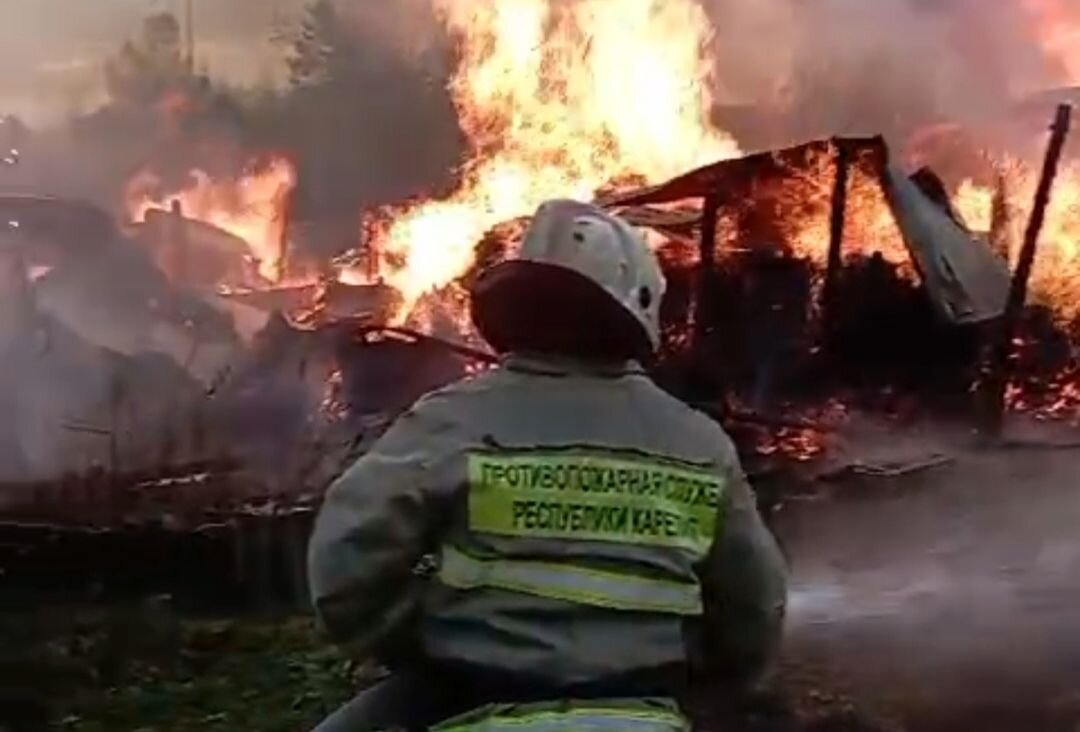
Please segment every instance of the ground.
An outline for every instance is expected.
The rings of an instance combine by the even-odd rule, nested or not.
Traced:
[[[357,666],[321,638],[311,617],[212,619],[178,618],[164,597],[122,606],[94,605],[10,608],[0,614],[0,676],[0,729],[15,732],[56,729],[68,732],[168,732],[244,730],[251,732],[291,732],[308,729],[377,675],[373,669]],[[895,729],[884,723],[874,722],[837,692],[825,689],[805,667],[786,666],[781,689],[761,695],[745,708],[737,729],[774,732],[856,732]]]
[[[721,718],[716,696],[703,695],[698,705],[704,732],[946,732],[955,730],[1069,732],[1080,730],[1080,701],[1075,680],[1080,663],[1080,644],[1075,633],[1080,565],[1080,494],[1075,491],[1080,455],[1072,432],[1051,443],[1046,436],[987,449],[966,436],[910,425],[880,433],[860,423],[858,444],[842,445],[844,470],[828,470],[779,501],[772,522],[792,565],[784,659],[774,688],[747,702],[733,718]],[[14,598],[0,585],[0,732],[34,732],[48,727],[77,732],[113,730],[290,732],[308,729],[374,677],[374,670],[357,667],[320,637],[310,617],[238,617],[222,619],[182,616],[166,597],[147,598],[137,603],[63,605],[31,597]]]
[[[196,729],[205,732],[244,729],[254,732],[282,732],[307,729],[350,696],[365,674],[320,638],[309,618],[226,620],[180,619],[159,601],[148,601],[137,607],[50,608],[45,612],[6,612],[3,619],[4,657],[0,662],[5,681],[0,686],[0,729],[15,731],[52,728],[76,732],[131,730],[183,732]]]

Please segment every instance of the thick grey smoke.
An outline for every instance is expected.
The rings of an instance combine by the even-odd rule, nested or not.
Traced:
[[[104,98],[102,63],[127,38],[137,35],[143,19],[149,12],[170,11],[183,18],[183,0],[109,0],[105,2],[86,2],[82,0],[0,0],[0,113],[15,114],[37,125],[60,122],[73,113],[86,111]],[[305,0],[194,0],[199,62],[216,77],[239,84],[271,80],[282,73],[279,55],[269,42],[275,31],[296,17]]]
[[[121,201],[124,185],[135,172],[149,166],[172,186],[184,185],[194,167],[222,177],[235,174],[263,152],[288,154],[299,169],[302,186],[291,214],[302,246],[323,247],[332,255],[343,246],[354,246],[362,207],[398,200],[440,180],[455,166],[458,141],[454,113],[440,82],[447,73],[429,0],[396,0],[392,3],[336,2],[338,17],[320,27],[314,45],[338,44],[326,78],[290,86],[288,62],[309,0],[194,0],[197,77],[186,76],[169,40],[167,53],[120,67],[129,76],[107,85],[106,62],[121,60],[120,47],[130,39],[142,53],[150,46],[143,22],[165,10],[184,20],[183,0],[86,3],[76,0],[0,1],[0,115],[15,114],[30,127],[8,120],[0,129],[0,150],[19,147],[19,165],[0,165],[0,194],[20,193],[92,202],[121,221],[128,215]],[[172,432],[192,434],[205,428],[148,394],[171,394],[194,411],[205,410],[205,388],[251,362],[230,323],[209,317],[220,329],[198,346],[199,359],[213,351],[210,373],[194,374],[187,305],[204,317],[212,314],[196,295],[157,279],[138,244],[113,231],[97,241],[85,231],[54,232],[40,241],[27,240],[29,226],[16,226],[17,239],[0,235],[0,254],[36,256],[58,246],[58,254],[27,293],[20,263],[7,280],[0,276],[0,303],[20,302],[22,308],[0,307],[0,364],[6,367],[0,402],[12,417],[0,435],[0,480],[45,477],[105,460],[113,423],[124,425],[124,451],[152,460],[164,446],[179,460]],[[259,407],[292,411],[290,425],[303,425],[315,406],[294,407],[312,394],[321,400],[323,384],[298,383],[265,388]],[[143,389],[138,376],[164,373],[169,386]],[[161,318],[162,303],[175,301],[184,311]],[[176,115],[165,102],[174,97],[192,105]],[[138,260],[130,269],[98,250]],[[90,267],[71,252],[93,251],[91,263],[107,263]],[[138,429],[113,403],[130,404]],[[131,443],[128,432],[145,436],[149,446]],[[159,78],[153,62],[169,61]],[[251,413],[244,404],[225,417]]]
[[[945,118],[968,122],[990,116],[1011,100],[1036,88],[1066,82],[1061,64],[1041,48],[1028,4],[1017,0],[874,0],[703,0],[718,30],[715,46],[719,99],[724,105],[755,105],[771,113],[764,126],[757,120],[742,131],[748,146],[836,132],[900,132],[914,120]],[[142,17],[150,10],[170,10],[182,17],[183,0],[111,0],[107,3],[88,3],[77,0],[0,0],[0,111],[16,112],[35,122],[59,120],[102,99],[101,60],[125,38],[137,33]],[[280,81],[284,72],[280,48],[273,48],[268,39],[295,24],[305,0],[195,0],[200,59],[214,77],[241,84]],[[398,0],[374,3],[364,0],[340,0],[337,5],[354,21],[359,35],[411,55],[439,38],[430,0]]]
[[[977,0],[766,0],[705,0],[717,30],[715,49],[720,104],[756,107],[758,114],[740,130],[746,146],[755,147],[838,133],[883,133],[898,138],[920,124],[947,121],[983,126],[1018,99],[1034,91],[1066,82],[1060,63],[1043,49],[1026,6],[1017,0],[987,3]]]

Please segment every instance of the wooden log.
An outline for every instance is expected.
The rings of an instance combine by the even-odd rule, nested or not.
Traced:
[[[984,370],[983,387],[981,391],[982,412],[979,427],[983,435],[995,440],[1001,437],[1004,425],[1005,395],[1009,377],[1009,365],[1013,342],[1026,302],[1029,281],[1037,254],[1038,240],[1042,230],[1061,156],[1070,127],[1072,109],[1070,105],[1060,105],[1057,110],[1050,141],[1016,270],[1013,277],[1005,310],[990,344],[988,362]]]
[[[837,283],[842,270],[842,249],[845,226],[852,151],[850,147],[844,140],[834,140],[836,152],[835,172],[830,221],[830,241],[823,293],[823,311],[826,323],[832,322],[832,315],[835,305]]]
[[[272,611],[278,605],[274,583],[274,566],[275,522],[272,516],[254,515],[248,518],[249,528],[252,533],[252,552],[248,559],[253,563],[249,569],[252,582],[248,599],[251,608],[258,612]]]
[[[182,203],[178,200],[174,200],[171,206],[166,228],[166,250],[164,254],[167,270],[167,274],[173,282],[184,283],[188,280],[189,269],[190,247],[185,215]]]
[[[309,540],[313,527],[314,511],[293,511],[286,513],[285,525],[286,531],[284,557],[287,564],[288,590],[288,598],[289,608],[293,610],[306,610],[310,605],[307,572],[307,552]]]
[[[707,333],[709,323],[707,317],[711,310],[711,300],[710,295],[714,278],[716,238],[719,212],[721,201],[719,194],[711,193],[703,199],[703,209],[701,227],[701,237],[699,245],[699,268],[697,277],[695,297],[694,341],[693,345],[695,350],[699,350]]]
[[[423,333],[412,329],[401,327],[377,325],[378,326],[362,326],[355,330],[362,339],[373,335],[390,334],[404,337],[414,341],[424,341],[437,344],[464,357],[481,363],[496,364],[500,362],[500,358],[495,354],[452,341]]]
[[[1012,212],[1009,203],[1009,185],[1004,172],[1000,170],[996,173],[992,205],[992,213],[989,237],[989,243],[993,251],[1007,263],[1009,259],[1010,247],[1010,233],[1012,217]]]

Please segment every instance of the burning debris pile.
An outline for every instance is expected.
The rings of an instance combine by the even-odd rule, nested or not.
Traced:
[[[808,397],[827,399],[852,388],[874,402],[930,397],[964,410],[975,377],[986,323],[1002,315],[1009,276],[1004,255],[1016,260],[1019,244],[1013,230],[998,221],[995,231],[981,231],[993,216],[979,215],[977,202],[986,198],[966,179],[954,203],[940,179],[927,168],[908,179],[889,159],[888,147],[880,139],[827,141],[715,163],[654,186],[608,188],[601,200],[649,231],[674,287],[664,312],[666,340],[658,372],[679,395],[712,402],[732,393],[758,411]],[[205,192],[226,189],[197,176],[203,193],[164,194],[152,205],[144,198],[129,199],[129,211],[146,219],[139,236],[163,269],[178,261],[177,249],[204,260],[231,260],[204,275],[172,268],[174,280],[227,303],[230,310],[280,311],[293,328],[377,328],[407,321],[415,334],[436,334],[477,346],[468,319],[465,286],[477,271],[510,253],[525,221],[519,217],[497,222],[465,246],[440,248],[432,259],[424,252],[458,231],[451,226],[411,232],[405,251],[385,238],[391,228],[367,228],[368,238],[358,252],[314,265],[295,265],[289,252],[302,251],[283,226],[288,175],[274,188],[243,177],[232,194]],[[1023,350],[1019,381],[1008,391],[1012,406],[1039,405],[1042,415],[1062,416],[1070,391],[1071,352],[1067,270],[1039,265],[1032,283],[1038,304],[1021,329],[1038,348]],[[1048,262],[1071,263],[1069,231],[1074,211],[1059,204],[1050,210]],[[210,226],[262,215],[269,223],[244,228],[234,223],[235,237]],[[424,211],[437,218],[442,202],[396,212],[400,227]],[[194,222],[185,217],[185,200],[192,207]],[[451,250],[462,263],[441,260]],[[273,247],[262,235],[272,230]],[[275,190],[269,198],[252,192]]]
[[[672,285],[663,309],[664,345],[654,371],[666,388],[724,420],[753,460],[810,460],[827,450],[827,430],[854,410],[968,412],[988,331],[1002,315],[1037,179],[1030,164],[1002,155],[954,155],[942,178],[926,167],[908,176],[882,138],[836,138],[750,155],[713,122],[709,18],[695,0],[582,0],[574,3],[435,0],[438,16],[459,49],[449,88],[467,144],[467,155],[447,193],[363,211],[358,239],[336,249],[322,241],[324,222],[299,219],[294,204],[304,185],[299,162],[285,153],[254,153],[229,173],[207,166],[163,172],[151,164],[138,166],[128,180],[115,218],[89,204],[12,197],[0,199],[0,267],[6,357],[20,369],[0,395],[14,404],[28,393],[50,395],[48,410],[29,399],[0,435],[4,467],[27,462],[29,423],[52,449],[0,490],[7,514],[27,522],[85,518],[121,529],[128,518],[166,517],[183,530],[310,504],[330,477],[418,395],[487,366],[492,360],[469,325],[467,288],[477,272],[511,254],[530,213],[548,197],[598,200],[646,230]],[[1075,421],[1080,407],[1080,366],[1074,347],[1080,313],[1080,161],[1065,160],[1031,279],[1032,301],[1019,326],[1008,400],[1010,407]],[[90,510],[111,491],[122,497],[120,513]],[[74,394],[61,383],[74,371],[87,378]],[[160,496],[173,494],[178,504],[162,510]],[[74,434],[89,447],[70,450]]]
[[[296,172],[286,158],[276,157],[257,164],[234,180],[216,180],[202,170],[192,170],[186,185],[176,192],[167,192],[164,182],[150,170],[141,171],[129,181],[125,194],[127,212],[132,222],[146,225],[149,244],[166,243],[170,251],[154,252],[160,268],[175,281],[233,288],[253,288],[280,284],[285,278],[287,214],[287,202],[296,185]],[[207,224],[214,229],[194,229],[192,242],[182,242],[185,231],[164,232],[168,219],[163,215],[170,212]],[[226,270],[206,273],[188,272],[188,264],[198,266],[221,261]],[[218,232],[225,232],[233,237],[227,240]],[[248,265],[245,272],[240,262]]]
[[[966,399],[979,352],[979,324],[1001,315],[1009,276],[984,239],[969,233],[946,207],[887,164],[888,150],[880,139],[827,141],[716,163],[653,186],[606,194],[606,203],[650,231],[673,287],[664,311],[665,340],[656,375],[669,389],[715,413],[759,459],[811,460],[827,447],[823,430],[844,420],[848,406],[867,396],[886,402],[934,394]],[[138,226],[131,241],[114,231],[96,256],[118,246],[156,287],[149,333],[160,332],[174,308],[163,303],[191,299],[204,322],[223,322],[218,337],[190,317],[179,329],[189,347],[158,350],[195,388],[183,399],[168,403],[173,412],[190,414],[188,454],[159,440],[151,462],[124,473],[119,458],[95,478],[29,483],[4,489],[5,495],[27,498],[6,512],[21,521],[56,521],[55,507],[62,504],[65,516],[107,527],[149,519],[163,530],[201,531],[237,516],[307,515],[326,479],[417,396],[491,363],[491,355],[463,344],[469,333],[457,332],[456,342],[392,325],[400,316],[375,294],[391,287],[343,285],[333,260],[313,282],[291,284],[263,275],[248,240],[185,214],[182,206]],[[517,220],[493,228],[476,246],[470,271],[507,256],[522,225]],[[23,285],[47,294],[81,258],[52,254],[48,272]],[[87,305],[68,296],[43,299],[64,322],[80,323]],[[434,295],[438,306],[465,319],[465,303],[452,295],[466,286],[469,273]],[[200,372],[193,354],[214,343],[230,345],[219,371]],[[1051,318],[1038,343],[1055,338],[1070,352],[1066,332]],[[115,423],[106,433],[112,452],[121,440]],[[237,331],[242,317],[259,324],[245,336]],[[15,251],[46,252],[14,237]],[[47,232],[34,239],[63,242],[67,236]],[[354,309],[342,305],[341,289],[352,292]],[[19,235],[34,228],[24,212]],[[71,207],[37,202],[59,214]],[[290,271],[284,254],[278,259],[280,272]],[[140,310],[126,300],[116,307]],[[274,236],[288,242],[288,229]],[[919,366],[934,362],[934,374]]]

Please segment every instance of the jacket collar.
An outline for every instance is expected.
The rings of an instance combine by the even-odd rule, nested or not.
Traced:
[[[514,352],[506,355],[503,359],[503,365],[509,370],[551,376],[592,376],[604,378],[616,378],[631,375],[641,375],[645,373],[644,369],[638,361],[596,361],[577,359],[573,357],[531,353]]]

